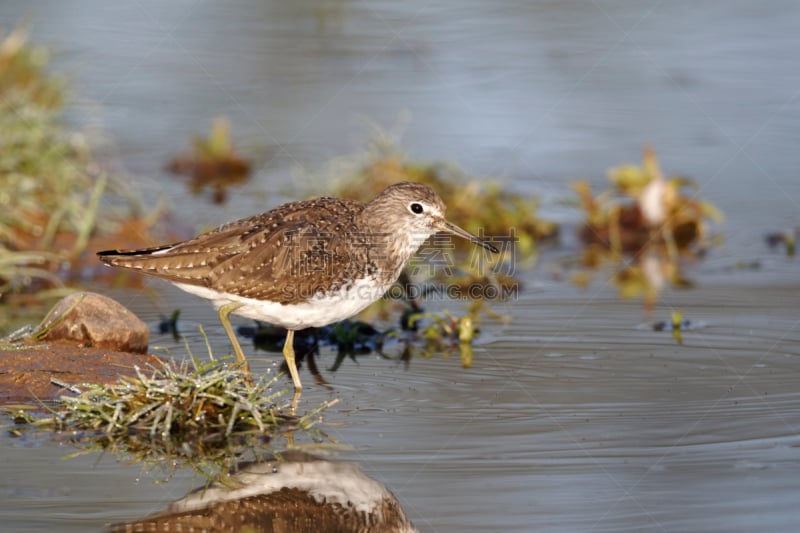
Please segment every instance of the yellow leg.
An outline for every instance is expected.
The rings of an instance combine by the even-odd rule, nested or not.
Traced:
[[[242,367],[249,383],[252,384],[252,375],[250,371],[249,363],[244,355],[234,331],[231,325],[229,318],[230,313],[239,308],[242,305],[238,303],[229,303],[220,307],[218,311],[219,317],[222,324],[231,342],[237,361]]]
[[[295,362],[295,355],[293,347],[294,330],[287,330],[287,335],[283,350],[283,354],[290,372],[295,388],[296,393],[302,392],[302,388]]]

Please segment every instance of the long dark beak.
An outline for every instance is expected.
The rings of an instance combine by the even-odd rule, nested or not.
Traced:
[[[440,231],[461,237],[494,253],[499,253],[499,250],[493,245],[487,241],[480,238],[446,220],[442,219],[435,224],[435,228]]]

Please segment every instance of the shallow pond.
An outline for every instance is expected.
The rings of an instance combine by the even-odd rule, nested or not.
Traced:
[[[697,285],[689,290],[665,290],[649,318],[638,301],[623,301],[601,274],[586,291],[572,287],[555,265],[575,251],[571,238],[543,255],[536,268],[520,272],[526,287],[517,300],[496,308],[512,321],[486,320],[475,348],[473,368],[462,370],[458,357],[413,358],[409,366],[366,355],[330,374],[334,354],[323,350],[319,363],[333,390],[314,385],[305,367],[302,411],[335,397],[341,400],[324,415],[324,430],[351,449],[337,457],[358,462],[367,475],[388,485],[420,531],[611,531],[630,530],[713,531],[794,530],[800,491],[800,279],[797,261],[766,249],[763,234],[800,225],[800,157],[796,148],[800,133],[799,6],[794,2],[642,2],[633,11],[627,2],[471,2],[428,4],[326,2],[138,3],[122,6],[85,2],[0,5],[3,27],[32,12],[36,38],[56,45],[63,67],[77,69],[73,121],[101,120],[119,148],[112,160],[137,175],[146,197],[167,196],[188,227],[210,226],[272,206],[313,186],[312,177],[293,185],[293,168],[318,168],[327,158],[355,151],[364,137],[359,115],[387,126],[405,109],[412,114],[402,143],[415,159],[455,160],[474,173],[502,175],[509,188],[542,196],[544,214],[574,227],[581,215],[561,205],[572,180],[587,176],[601,189],[607,167],[639,159],[643,143],[653,143],[667,173],[689,174],[700,183],[700,193],[726,212],[725,243],[685,272]],[[2,435],[0,449],[0,531],[100,531],[105,525],[160,511],[203,481],[191,472],[178,472],[168,483],[154,484],[155,474],[106,454],[63,460],[73,447]],[[260,171],[224,207],[210,207],[161,170],[168,157],[186,148],[190,131],[206,131],[214,114],[228,114],[236,138],[260,155]],[[230,347],[210,305],[155,281],[158,294],[107,291],[153,326],[174,308],[182,308],[181,327],[196,354],[205,351],[197,326],[203,324],[216,352]],[[652,319],[665,320],[677,308],[697,327],[683,333],[683,344],[640,325]],[[274,369],[281,356],[257,351],[251,360],[256,373]],[[155,335],[151,344],[184,350],[169,337]],[[458,302],[435,302],[433,307],[459,309]]]

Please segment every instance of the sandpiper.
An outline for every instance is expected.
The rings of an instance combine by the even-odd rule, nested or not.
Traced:
[[[287,331],[283,353],[297,393],[303,390],[295,363],[293,340],[295,330],[327,325],[353,316],[383,295],[398,278],[405,264],[429,236],[440,231],[464,238],[494,253],[499,252],[492,244],[445,220],[445,204],[432,188],[421,183],[403,182],[388,187],[368,203],[328,197],[284,204],[264,213],[230,223],[186,241],[146,249],[101,251],[100,260],[110,265],[134,270],[169,281],[183,290],[211,301],[232,344],[237,360],[249,375],[249,367],[229,320],[230,313],[285,327]]]

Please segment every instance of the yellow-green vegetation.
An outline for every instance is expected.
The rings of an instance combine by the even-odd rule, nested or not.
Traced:
[[[596,196],[586,181],[576,183],[573,187],[578,194],[585,214],[585,221],[579,232],[585,246],[580,262],[585,269],[574,274],[572,280],[582,287],[590,282],[594,273],[604,265],[609,265],[616,270],[611,279],[622,298],[643,298],[646,310],[651,311],[664,286],[685,287],[692,285],[681,274],[682,261],[698,259],[713,243],[709,222],[722,222],[722,214],[712,203],[686,192],[695,186],[691,180],[676,175],[665,179],[653,149],[646,146],[642,166],[627,164],[610,169],[607,176],[612,186]]]
[[[709,245],[709,221],[722,222],[722,213],[712,203],[684,192],[687,187],[696,187],[692,180],[680,176],[664,177],[653,149],[648,146],[644,151],[643,165],[626,164],[610,169],[607,175],[612,187],[595,196],[588,182],[582,181],[573,185],[573,189],[578,193],[586,218],[580,237],[588,244],[600,244],[617,253],[625,251],[637,251],[649,245],[664,245],[672,255],[685,251],[695,251]]]
[[[65,229],[78,236],[66,252],[73,253],[85,242],[96,208],[96,198],[104,185],[102,180],[93,180],[85,170],[89,160],[86,144],[81,137],[67,135],[57,120],[65,98],[64,80],[44,73],[50,56],[44,47],[28,45],[26,29],[18,28],[0,40],[0,129],[3,133],[0,137],[0,294],[29,285],[35,279],[46,281],[49,286],[60,286],[62,281],[54,274],[54,265],[65,258],[64,254],[54,250],[56,235]]]
[[[86,136],[79,132],[66,130],[62,122],[62,108],[67,98],[64,79],[47,73],[50,56],[46,48],[29,44],[27,30],[21,26],[0,38],[0,188],[0,300],[14,293],[39,291],[61,287],[97,230],[99,220],[108,221],[107,231],[114,230],[113,221],[119,220],[119,212],[129,216],[134,206],[131,199],[118,182],[104,172],[93,156]],[[102,200],[108,200],[111,191],[112,201],[124,200],[126,209],[120,210],[118,205],[101,214]],[[108,216],[112,211],[118,216]]]
[[[458,351],[463,368],[471,368],[473,360],[472,344],[478,333],[472,313],[458,317],[444,310],[441,314],[431,313],[417,313],[409,316],[409,325],[413,327],[420,327],[420,335],[424,342],[424,346],[417,353],[424,357],[430,357],[434,353],[442,353],[447,354]]]
[[[783,246],[787,257],[794,257],[796,253],[796,246],[798,238],[800,235],[800,227],[796,227],[794,230],[778,232],[771,232],[765,236],[765,240],[768,246],[773,249]]]
[[[136,378],[122,377],[117,383],[109,385],[86,385],[78,396],[62,396],[61,407],[54,411],[52,417],[35,420],[35,424],[49,426],[59,430],[99,431],[109,436],[115,436],[136,432],[163,439],[180,441],[198,439],[211,435],[228,437],[235,432],[258,430],[261,434],[294,420],[278,412],[276,401],[280,393],[267,394],[272,382],[250,386],[241,371],[230,367],[219,359],[205,363],[192,360],[176,366],[166,362],[160,367],[153,367],[146,371],[136,368]]]
[[[376,345],[376,351],[384,357],[408,362],[414,356],[429,358],[440,355],[448,359],[453,353],[458,353],[463,368],[470,368],[473,363],[473,350],[472,343],[479,333],[476,326],[477,310],[472,310],[464,316],[456,316],[445,310],[439,313],[419,311],[408,311],[405,315],[402,327],[393,329],[381,334]],[[392,339],[400,344],[401,350],[397,355],[390,355],[393,345]]]
[[[230,122],[225,116],[218,116],[212,122],[211,131],[207,137],[194,136],[192,143],[196,154],[200,159],[207,160],[221,160],[229,157],[235,153],[233,149],[230,131]]]
[[[25,409],[9,409],[18,423],[71,435],[85,452],[100,449],[124,454],[136,461],[154,465],[168,457],[171,462],[180,461],[207,471],[229,458],[234,465],[240,451],[247,448],[264,447],[276,437],[299,430],[309,435],[316,418],[331,402],[302,417],[286,414],[280,404],[287,391],[272,392],[277,378],[251,385],[239,369],[230,367],[224,360],[212,359],[208,364],[192,359],[179,364],[165,362],[160,366],[136,371],[136,377],[125,377],[110,385],[82,385],[77,396],[64,396],[54,405],[48,407],[49,415],[42,416]]]
[[[676,310],[672,312],[671,317],[673,328],[672,327],[673,337],[678,344],[682,344],[683,342],[681,331],[682,327],[683,318],[683,314],[680,310]]]
[[[581,287],[588,287],[597,272],[605,272],[607,267],[613,270],[608,281],[617,288],[620,299],[642,299],[646,311],[651,312],[663,289],[667,286],[675,288],[688,288],[692,286],[692,282],[684,277],[682,270],[682,263],[665,252],[657,246],[648,248],[641,253],[626,257],[615,253],[598,244],[591,244],[584,249],[580,258],[581,269],[573,273],[571,278],[573,283]]]
[[[659,332],[668,331],[672,333],[673,338],[678,345],[683,343],[682,331],[689,331],[704,327],[705,323],[692,321],[684,317],[682,310],[672,310],[670,314],[670,321],[656,321],[651,326],[652,331]]]
[[[190,186],[194,193],[201,193],[207,185],[212,191],[212,198],[215,203],[224,203],[227,197],[227,186],[245,182],[250,172],[250,164],[238,155],[232,146],[230,121],[225,117],[216,117],[213,121],[209,134],[205,137],[195,135],[192,140],[193,151],[189,154],[178,156],[167,167],[174,173],[189,175],[191,180]]]

